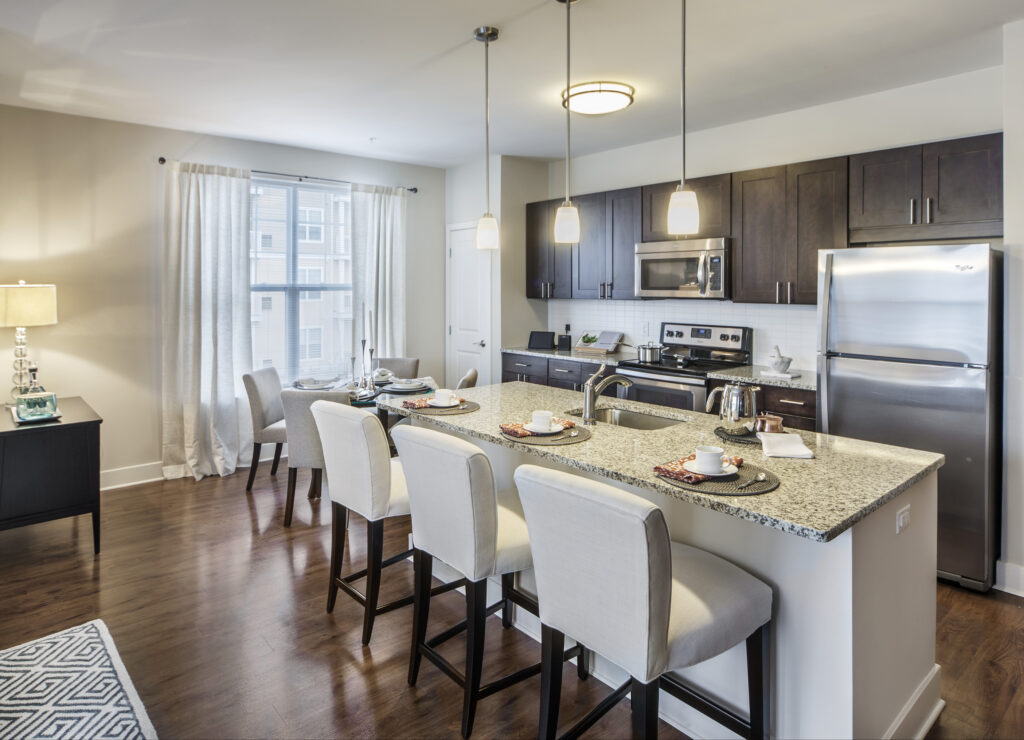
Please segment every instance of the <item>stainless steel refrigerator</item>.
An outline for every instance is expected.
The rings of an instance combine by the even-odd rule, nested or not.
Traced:
[[[857,248],[819,252],[818,299],[818,431],[945,454],[946,462],[938,474],[938,576],[981,591],[992,587],[1000,545],[1002,393],[1002,254],[985,244]]]

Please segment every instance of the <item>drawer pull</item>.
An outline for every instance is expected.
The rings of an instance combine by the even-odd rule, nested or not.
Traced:
[[[553,368],[554,372],[568,373],[571,371],[567,369],[557,368]]]
[[[529,367],[530,365],[526,363],[518,363],[519,362],[515,363],[516,368],[517,367]]]
[[[798,401],[787,399],[779,399],[779,403],[798,406],[805,406],[808,404],[805,402]]]

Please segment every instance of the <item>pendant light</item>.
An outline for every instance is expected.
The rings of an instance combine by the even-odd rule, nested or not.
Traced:
[[[478,220],[476,232],[476,248],[482,250],[497,250],[500,246],[500,235],[498,222],[491,212],[490,195],[490,161],[489,138],[490,111],[489,90],[489,44],[498,38],[499,32],[496,27],[482,26],[474,30],[474,38],[484,43],[485,55],[485,155],[486,199],[486,213]]]
[[[680,183],[670,199],[667,220],[667,233],[678,235],[694,234],[698,232],[700,223],[698,205],[696,195],[693,191],[684,190],[685,182],[685,151],[686,112],[685,103],[686,99],[685,50],[686,26],[686,0],[681,0],[682,10],[681,37],[681,174]]]
[[[565,169],[566,191],[565,200],[556,212],[554,227],[554,243],[570,244],[579,242],[581,228],[578,208],[572,203],[570,196],[570,165],[571,149],[570,122],[571,112],[569,107],[565,105],[566,113],[566,154]],[[572,3],[577,0],[557,0],[566,4],[566,90],[571,89],[570,78],[570,10]]]

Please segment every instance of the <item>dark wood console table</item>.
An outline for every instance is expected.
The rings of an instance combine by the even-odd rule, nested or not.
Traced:
[[[99,493],[100,463],[100,426],[102,419],[79,397],[58,398],[58,408],[63,416],[56,421],[16,424],[8,408],[0,409],[0,530],[84,514],[92,514],[94,552],[100,551],[100,502]]]

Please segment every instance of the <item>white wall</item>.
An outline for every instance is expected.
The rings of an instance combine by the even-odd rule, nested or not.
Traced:
[[[687,135],[687,175],[692,177],[757,168],[996,131],[1002,129],[1002,69],[997,67],[696,132]],[[794,359],[794,367],[813,368],[815,349],[814,308],[693,301],[610,302],[605,301],[550,301],[548,329],[561,331],[568,320],[575,335],[585,328],[623,330],[631,339],[643,339],[642,325],[649,324],[654,339],[661,320],[698,321],[719,324],[739,323],[755,328],[755,362],[762,363],[775,344]],[[679,177],[680,145],[678,136],[574,158],[571,165],[575,193],[584,193],[668,181]],[[548,169],[548,197],[559,197],[564,191],[564,162],[555,160]]]
[[[52,282],[58,286],[59,324],[29,330],[29,342],[44,385],[60,395],[81,395],[103,417],[101,462],[104,485],[124,484],[159,476],[161,420],[160,407],[160,277],[165,169],[157,164],[158,157],[370,183],[418,186],[419,192],[408,199],[407,321],[409,354],[420,357],[423,373],[443,375],[444,270],[443,258],[445,181],[444,170],[81,117],[0,106],[0,281]],[[13,344],[12,331],[0,335],[0,360]]]
[[[1004,395],[1005,463],[1003,524],[1003,556],[997,567],[997,582],[1000,587],[1024,597],[1024,426],[1021,421],[1024,417],[1024,20],[1004,26],[1003,41],[1004,218],[1005,284],[1005,376]]]

